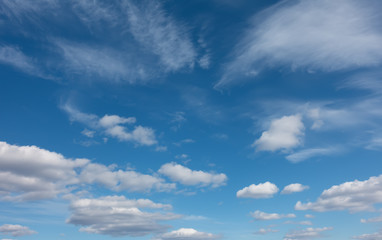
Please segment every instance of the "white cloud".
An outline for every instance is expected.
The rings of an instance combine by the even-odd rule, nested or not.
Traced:
[[[2,234],[11,235],[15,237],[19,237],[29,235],[36,234],[37,232],[32,230],[25,226],[9,224],[3,224],[5,225],[0,226],[0,233]]]
[[[42,74],[32,59],[24,54],[19,48],[12,46],[1,46],[0,44],[0,63],[12,66],[26,73],[33,75],[38,75],[36,76],[47,78],[47,77]]]
[[[0,142],[0,194],[3,200],[16,201],[21,201],[54,198],[57,194],[65,192],[65,186],[78,183],[77,175],[75,169],[82,167],[90,161],[86,159],[66,159],[63,155],[45,150],[34,146],[20,146],[7,144],[6,142]]]
[[[284,237],[284,240],[306,240],[310,239],[321,238],[323,237],[322,232],[334,229],[331,227],[324,227],[322,228],[308,228],[300,230],[296,230],[286,234]]]
[[[55,44],[63,59],[62,63],[66,74],[73,76],[79,76],[83,77],[86,76],[93,79],[104,79],[117,82],[121,82],[136,83],[138,79],[141,81],[146,79],[152,73],[145,67],[141,66],[139,62],[133,59],[131,55],[127,54],[121,54],[121,52],[113,49],[106,48],[103,46],[90,46],[82,44],[60,41],[62,40],[55,40]]]
[[[316,202],[301,203],[299,200],[296,204],[295,207],[296,210],[310,210],[322,212],[324,211],[347,210],[351,212],[365,211],[369,211],[374,209],[374,204],[382,203],[382,175],[376,177],[371,177],[367,180],[363,181],[356,180],[351,182],[346,182],[339,185],[335,185],[328,189],[323,191],[323,192]]]
[[[252,217],[256,220],[262,221],[265,220],[276,220],[284,218],[294,218],[297,216],[294,214],[284,214],[272,213],[268,213],[262,212],[258,210],[256,210],[256,211],[252,213],[252,212],[250,213]]]
[[[356,236],[352,237],[353,239],[368,240],[377,240],[382,239],[382,232],[374,232],[376,233],[368,234],[363,234],[359,236]]]
[[[367,219],[361,219],[360,222],[363,223],[369,223],[382,222],[382,216],[380,216],[376,217]]]
[[[293,183],[295,184],[290,184],[284,187],[284,188],[281,192],[281,194],[289,194],[297,192],[301,192],[310,188],[308,187],[310,186],[306,186],[299,183]]]
[[[260,138],[254,142],[252,146],[256,147],[257,150],[264,151],[273,151],[281,149],[289,149],[301,145],[303,139],[301,139],[304,134],[304,125],[301,120],[301,115],[292,115],[290,116],[285,116],[281,118],[273,120],[270,125],[269,130],[263,132]]]
[[[310,221],[301,221],[297,222],[293,221],[287,221],[283,223],[286,224],[291,224],[306,225],[312,225],[314,224]]]
[[[162,178],[129,170],[124,171],[119,169],[114,165],[108,167],[102,164],[92,163],[87,159],[69,159],[60,154],[39,148],[35,146],[20,146],[7,144],[6,142],[0,142],[0,200],[7,201],[27,201],[53,198],[60,194],[70,193],[69,192],[82,186],[81,184],[98,184],[115,191],[141,192],[158,191],[169,191],[175,189],[175,183],[168,183]]]
[[[305,218],[314,218],[314,215],[309,214],[305,214]]]
[[[254,233],[254,234],[259,235],[264,235],[270,233],[274,233],[279,232],[279,230],[270,228],[260,228],[259,230]]]
[[[191,228],[180,228],[180,229],[159,235],[153,239],[158,240],[201,240],[216,239],[220,237],[211,233],[201,232]]]
[[[254,199],[261,198],[270,198],[279,191],[278,187],[274,184],[269,182],[264,182],[266,183],[261,183],[257,185],[253,184],[240,190],[235,195],[239,198],[256,198]]]
[[[155,132],[152,128],[140,126],[141,125],[135,126],[133,130],[128,130],[123,124],[132,124],[136,123],[136,117],[129,117],[127,118],[116,115],[106,115],[101,118],[96,115],[84,113],[74,108],[68,104],[66,104],[61,107],[68,113],[71,121],[76,121],[86,125],[90,128],[97,130],[102,130],[105,135],[110,136],[116,138],[121,141],[132,142],[138,145],[144,145],[149,146],[157,144]]]
[[[241,78],[255,75],[265,68],[277,66],[286,66],[294,70],[322,71],[326,72],[364,67],[377,66],[382,62],[382,34],[380,28],[381,17],[379,11],[380,3],[376,1],[367,1],[343,0],[335,1],[327,0],[318,2],[314,1],[296,1],[284,1],[260,13],[252,20],[255,25],[248,30],[236,47],[234,59],[226,65],[221,79],[214,88],[221,88],[231,84]]]
[[[333,154],[338,152],[339,150],[335,148],[312,148],[310,149],[305,149],[289,155],[285,158],[288,160],[293,163],[298,163],[306,160],[313,157],[320,156],[324,156]]]
[[[161,63],[167,71],[173,71],[178,70],[184,67],[193,67],[196,56],[196,52],[186,30],[187,28],[183,25],[177,22],[163,10],[161,4],[156,1],[147,1],[143,4],[136,5],[131,1],[125,1],[128,20],[128,24],[130,25],[130,30],[135,39],[144,47],[159,57]]]
[[[226,184],[227,179],[226,175],[222,173],[218,174],[205,172],[200,170],[192,170],[179,164],[173,162],[171,163],[167,163],[161,166],[158,172],[170,178],[171,180],[179,182],[185,185],[195,185],[206,186],[210,185],[213,187],[218,187]]]
[[[95,199],[81,199],[75,200],[71,203],[70,208],[72,214],[66,222],[77,225],[81,225],[80,231],[84,232],[115,236],[131,236],[133,237],[146,235],[165,231],[169,227],[157,223],[160,221],[176,219],[181,216],[162,210],[171,209],[171,205],[155,203],[150,200],[146,199],[131,200],[127,199],[123,196],[108,196]],[[145,208],[152,209],[156,209],[159,210],[154,212],[151,210],[146,212],[141,210]]]
[[[93,138],[96,132],[95,131],[87,130],[89,129],[85,129],[80,133],[83,134],[85,136],[90,137],[88,138]]]

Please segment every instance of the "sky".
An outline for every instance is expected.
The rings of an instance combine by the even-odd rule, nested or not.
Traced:
[[[382,2],[377,0],[289,0],[234,0],[119,0],[113,1],[91,0],[34,0],[1,0],[0,8],[0,240],[97,240],[120,239],[155,240],[241,240],[382,239]]]

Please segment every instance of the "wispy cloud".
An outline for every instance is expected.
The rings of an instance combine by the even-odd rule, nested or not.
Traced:
[[[149,0],[151,1],[144,1],[146,4],[134,4],[133,1],[125,1],[128,20],[130,26],[130,30],[135,39],[145,48],[149,50],[159,57],[161,63],[167,71],[175,71],[185,67],[193,67],[196,56],[196,51],[188,35],[187,28],[186,26],[179,23],[163,10],[159,2]]]
[[[321,228],[307,228],[305,229],[292,231],[286,234],[283,239],[286,240],[306,240],[319,238],[323,238],[323,237],[322,233],[333,229],[332,227],[325,227]]]
[[[287,214],[269,213],[262,212],[258,210],[252,213],[251,212],[251,216],[256,220],[262,221],[267,220],[276,220],[284,218],[294,218],[297,216],[294,214]]]
[[[341,150],[340,149],[332,147],[328,147],[330,148],[318,148],[304,149],[302,150],[291,154],[286,157],[287,160],[293,163],[298,163],[307,160],[307,159],[319,156],[325,156],[334,154],[339,152]]]
[[[380,3],[376,1],[349,1],[345,0],[335,1],[328,0],[316,2],[292,0],[294,1],[284,1],[267,9],[254,17],[252,21],[253,25],[244,35],[242,39],[236,46],[234,59],[226,65],[221,79],[216,83],[215,88],[221,88],[231,85],[241,79],[255,76],[266,67],[287,67],[294,70],[322,71],[326,72],[376,66],[382,62],[382,32],[380,27],[381,17],[379,10]]]

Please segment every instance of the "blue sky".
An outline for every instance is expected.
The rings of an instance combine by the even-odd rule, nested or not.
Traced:
[[[319,239],[382,239],[382,109],[382,25],[381,2],[376,0],[270,1],[220,0],[168,1],[35,0],[5,0],[0,2],[0,240],[91,239],[149,239],[153,240],[266,239],[302,240]]]

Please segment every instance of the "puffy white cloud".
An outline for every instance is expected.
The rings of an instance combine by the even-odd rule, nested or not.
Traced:
[[[179,182],[185,185],[197,185],[206,186],[210,185],[213,187],[218,187],[226,184],[227,178],[226,174],[220,173],[210,173],[199,170],[192,170],[186,167],[176,163],[173,162],[162,165],[158,172],[170,178],[171,180]]]
[[[286,66],[294,70],[322,71],[326,72],[364,67],[377,66],[382,62],[382,32],[380,27],[381,17],[379,12],[380,2],[369,0],[364,1],[348,0],[331,1],[327,0],[318,2],[310,1],[293,0],[291,1],[284,1],[261,12],[253,20],[254,26],[249,29],[237,45],[234,53],[236,57],[225,66],[224,74],[214,88],[220,88],[225,87],[244,77],[256,76],[264,68]]]
[[[321,238],[323,237],[322,232],[334,229],[331,227],[324,227],[322,228],[308,228],[300,230],[296,230],[286,234],[284,237],[284,240],[306,240],[310,239]]]
[[[353,239],[370,240],[377,240],[382,239],[382,232],[374,232],[376,233],[368,234],[363,234],[359,236],[356,236],[352,237]]]
[[[78,183],[76,168],[80,168],[86,165],[90,161],[85,159],[66,159],[63,155],[45,150],[34,146],[20,146],[7,144],[6,142],[0,142],[0,195],[3,200],[34,200],[52,198],[58,194],[66,191],[65,186]]]
[[[152,190],[159,191],[168,191],[176,188],[175,183],[168,183],[161,177],[141,173],[131,170],[125,170],[118,169],[113,165],[108,167],[102,164],[92,163],[87,159],[69,159],[60,154],[33,146],[20,146],[7,144],[6,142],[0,142],[0,200],[9,201],[24,201],[46,199],[50,199],[55,197],[59,194],[69,193],[72,190],[80,188],[84,184],[98,184],[115,191],[144,192],[148,192]]]
[[[285,158],[288,160],[293,163],[298,163],[306,160],[313,157],[320,156],[324,156],[333,154],[338,152],[339,150],[335,148],[331,147],[332,148],[317,148],[305,149],[289,155]]]
[[[298,146],[302,143],[302,137],[304,134],[304,125],[301,119],[301,115],[292,115],[290,116],[285,116],[281,118],[273,120],[270,125],[269,130],[263,132],[260,138],[254,142],[252,146],[256,147],[257,150],[264,151],[273,151],[281,149],[289,149]]]
[[[310,188],[308,187],[310,186],[306,186],[299,183],[293,183],[295,184],[290,184],[284,187],[284,188],[281,192],[281,194],[289,194],[297,192],[301,192]]]
[[[235,195],[239,198],[270,198],[279,191],[278,187],[274,184],[269,182],[264,182],[266,183],[261,183],[257,185],[255,184],[251,184],[251,185],[240,190]]]
[[[201,232],[191,228],[180,228],[180,229],[159,235],[155,238],[153,239],[158,240],[201,240],[216,239],[220,237],[211,233]]]
[[[36,234],[37,232],[28,228],[29,227],[18,225],[9,224],[5,224],[1,226],[0,227],[0,233],[2,234],[11,235],[15,237],[18,237],[28,235]]]
[[[90,128],[103,131],[105,135],[116,138],[121,141],[132,142],[139,145],[143,145],[150,146],[158,143],[157,142],[155,132],[152,128],[140,126],[141,125],[135,126],[133,130],[128,130],[123,124],[133,124],[137,121],[135,117],[129,117],[127,118],[116,115],[106,115],[101,118],[100,119],[97,115],[84,113],[74,108],[68,104],[66,104],[61,107],[68,113],[71,121],[79,122],[86,125]]]
[[[339,185],[335,185],[328,189],[323,191],[323,192],[316,202],[301,203],[299,200],[296,204],[295,207],[296,210],[310,210],[322,212],[325,211],[344,210],[348,210],[351,212],[365,211],[369,211],[374,209],[374,204],[378,203],[382,203],[382,175],[376,177],[374,176],[369,178],[368,180],[362,181],[357,180],[343,183]]]
[[[165,204],[155,203],[147,199],[140,199],[136,200],[127,199],[123,196],[108,196],[95,199],[78,199],[73,201],[70,206],[71,215],[67,222],[68,223],[82,226],[79,231],[114,236],[143,236],[148,234],[159,233],[164,231],[169,227],[158,223],[160,221],[175,219],[181,217],[180,216],[167,211],[163,212],[165,210],[171,209],[171,205]],[[158,209],[154,213],[152,210],[145,212],[140,209]]]
[[[252,212],[250,213],[252,217],[256,220],[276,220],[284,218],[294,218],[297,216],[294,214],[284,214],[272,213],[268,213],[262,212],[258,210],[256,210],[256,211],[252,213]]]

